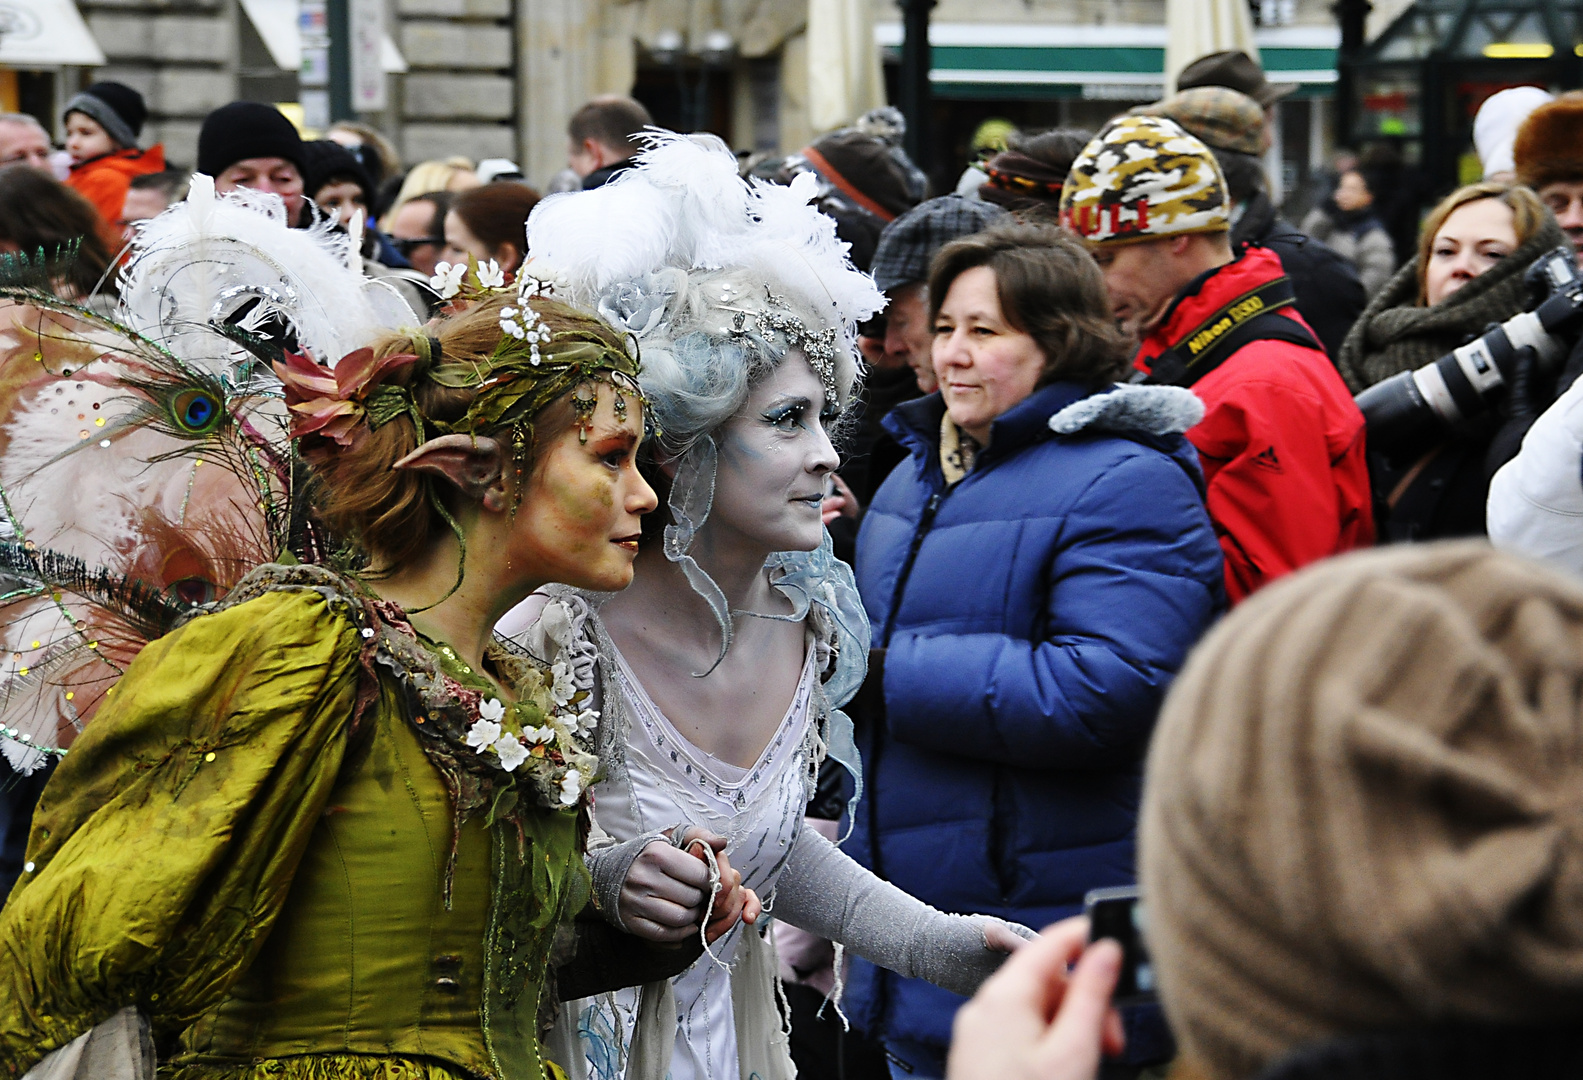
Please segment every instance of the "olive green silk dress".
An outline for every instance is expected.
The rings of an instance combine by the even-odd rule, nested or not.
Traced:
[[[200,617],[146,647],[52,777],[36,810],[26,872],[0,916],[0,1076],[20,1076],[44,1055],[131,1004],[148,1016],[162,1053],[159,1076],[193,1080],[278,1077],[547,1080],[535,1032],[554,931],[588,899],[576,810],[535,809],[491,826],[477,813],[455,829],[447,782],[425,753],[408,700],[389,664],[369,662],[366,606],[324,587],[277,590]],[[494,692],[487,681],[453,663],[445,673],[472,689]],[[454,857],[453,884],[446,901],[446,862]],[[360,691],[367,706],[353,731]]]

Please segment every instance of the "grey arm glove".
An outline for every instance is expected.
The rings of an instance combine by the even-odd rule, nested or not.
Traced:
[[[584,857],[592,879],[592,893],[594,905],[607,921],[621,931],[631,933],[620,915],[620,894],[633,864],[645,848],[656,840],[672,844],[671,831],[680,836],[681,826],[668,830],[657,830],[642,834],[630,840],[590,849]]]
[[[953,915],[939,911],[871,873],[813,830],[802,829],[775,887],[774,917],[806,931],[839,942],[863,958],[902,975],[921,978],[957,994],[970,995],[1006,960],[1006,954],[989,949],[985,942],[984,927],[993,917]],[[1034,931],[1017,924],[1003,923],[1019,936],[1032,940]]]

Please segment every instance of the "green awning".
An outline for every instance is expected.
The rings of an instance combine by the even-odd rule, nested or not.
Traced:
[[[937,23],[931,26],[932,61],[931,82],[939,96],[992,98],[1077,97],[1124,100],[1150,100],[1164,93],[1165,31],[1164,25],[1097,26]],[[1266,28],[1255,33],[1269,81],[1297,83],[1304,96],[1328,95],[1336,78],[1337,31],[1329,26]],[[876,26],[876,42],[888,50],[899,50],[902,35],[899,23]]]

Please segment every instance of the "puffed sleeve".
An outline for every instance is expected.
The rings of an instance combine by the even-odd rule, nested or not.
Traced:
[[[45,1054],[131,1004],[154,1019],[156,1040],[179,1030],[220,998],[252,962],[269,933],[339,772],[359,686],[358,629],[316,591],[273,592],[194,621],[145,647],[52,777],[34,815],[26,872],[0,915],[0,1076],[19,1076]]]

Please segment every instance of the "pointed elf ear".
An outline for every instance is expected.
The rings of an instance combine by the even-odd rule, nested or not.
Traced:
[[[452,483],[468,498],[482,502],[486,508],[497,512],[506,509],[507,502],[503,476],[503,456],[500,442],[491,438],[458,434],[449,434],[429,440],[394,464],[393,468],[418,470],[441,476]]]

